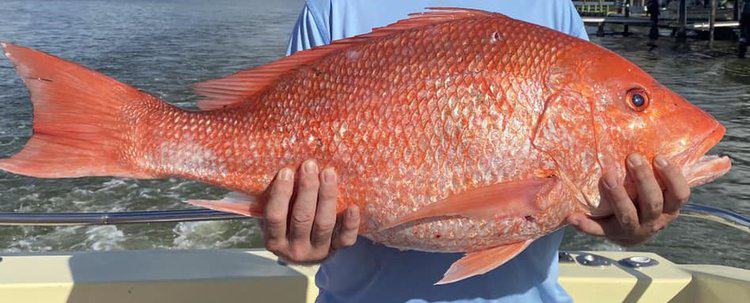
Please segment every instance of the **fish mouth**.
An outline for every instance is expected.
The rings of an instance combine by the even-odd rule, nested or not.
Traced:
[[[729,157],[717,155],[705,155],[708,151],[721,141],[726,131],[722,125],[718,124],[718,126],[691,148],[689,148],[671,159],[673,163],[683,163],[682,167],[682,171],[690,187],[702,185],[713,181],[725,174],[731,169],[731,161]]]
[[[683,173],[690,187],[702,185],[713,181],[725,174],[731,169],[731,161],[729,157],[716,155],[707,155],[699,158],[696,162],[691,165],[683,167]]]

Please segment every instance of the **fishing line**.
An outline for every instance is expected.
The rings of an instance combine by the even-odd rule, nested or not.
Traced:
[[[75,213],[65,212],[53,213],[31,212],[0,212],[0,226],[70,226],[138,224],[220,220],[249,219],[245,216],[206,209],[188,209],[184,210],[144,211],[116,212],[87,212]],[[680,216],[703,219],[716,222],[750,233],[750,217],[738,213],[717,207],[688,203],[681,208]]]

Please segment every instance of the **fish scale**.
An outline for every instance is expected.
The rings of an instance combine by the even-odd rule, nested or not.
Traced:
[[[490,154],[498,149],[484,139],[490,130],[475,130],[471,121],[482,106],[520,99],[530,103],[544,103],[543,96],[515,98],[530,89],[524,76],[528,74],[541,75],[543,71],[530,71],[531,67],[518,70],[499,69],[495,72],[483,72],[499,66],[525,60],[533,47],[535,52],[545,52],[545,48],[555,48],[555,44],[542,45],[539,38],[528,32],[537,29],[530,26],[528,31],[505,18],[487,22],[485,18],[463,23],[453,23],[428,29],[406,32],[340,52],[283,81],[289,82],[269,91],[256,102],[259,108],[276,108],[270,105],[284,99],[304,107],[300,113],[265,112],[262,116],[290,125],[299,125],[301,129],[314,128],[324,145],[333,147],[326,153],[310,153],[307,146],[300,144],[301,149],[291,153],[299,156],[286,164],[275,159],[264,170],[273,172],[281,165],[298,163],[308,157],[320,159],[336,168],[345,183],[354,185],[342,189],[340,203],[342,207],[350,201],[358,201],[366,211],[365,216],[371,220],[363,226],[374,230],[378,224],[453,193],[450,188],[436,185],[457,183],[461,189],[508,180],[518,176],[511,173],[487,174],[488,170],[498,172],[497,167],[491,166],[490,160],[510,156],[514,150]],[[375,239],[394,246],[435,250],[466,251],[468,247],[477,248],[509,242],[503,236],[488,243],[476,237],[465,237],[460,233],[453,237],[446,235],[435,241],[435,229],[440,229],[440,221],[400,232],[396,235],[372,235]],[[346,120],[352,112],[358,113],[353,120],[360,135],[341,138],[343,142],[328,142],[327,138],[336,138],[336,130],[330,125],[314,125],[330,119]],[[471,97],[479,93],[489,95],[487,79],[510,79],[502,82],[497,92],[505,92],[505,95],[480,105]],[[463,148],[462,157],[440,159],[454,149],[450,146],[441,146],[438,142],[448,142],[453,138]],[[308,87],[318,73],[330,76],[321,78],[318,87],[296,94],[289,94],[285,87]],[[394,139],[391,129],[413,123],[423,125]],[[400,181],[378,193],[378,181],[383,174]],[[468,173],[454,180],[444,173],[447,163]],[[391,146],[408,147],[409,153],[418,156],[406,163]],[[513,33],[503,35],[512,45],[489,41],[494,33],[508,30]],[[443,130],[447,122],[462,126],[454,138]],[[521,146],[523,138],[515,133],[501,143]],[[355,152],[348,162],[338,162],[340,149]],[[474,225],[484,225],[483,220],[459,220],[463,228],[470,228]],[[412,167],[422,175],[401,175],[401,167]],[[399,72],[407,65],[423,73],[404,74]],[[400,111],[406,101],[417,109],[411,113]],[[339,95],[348,88],[357,87],[361,94]],[[363,62],[362,66],[351,66],[352,52],[357,52],[357,62]],[[417,99],[408,100],[402,97],[415,90]],[[307,112],[309,100],[314,100],[316,111]],[[362,76],[355,76],[355,68],[369,70]],[[443,33],[471,33],[475,35],[444,35]],[[520,40],[524,36],[535,37],[530,41]],[[457,100],[449,108],[447,99]],[[268,179],[258,182],[263,189]],[[430,60],[430,53],[442,54]],[[450,39],[437,40],[433,37],[446,37]],[[353,104],[348,109],[340,104]],[[521,135],[529,131],[519,129]],[[495,128],[498,134],[504,130]],[[371,199],[380,196],[386,199]]]
[[[460,251],[475,250],[538,236],[562,224],[562,216],[552,218],[551,227],[542,227],[544,219],[531,222],[517,218],[498,220],[455,218],[418,224],[402,229],[383,232],[376,231],[381,224],[453,194],[476,187],[527,177],[539,166],[541,156],[530,149],[520,150],[531,137],[531,125],[543,106],[546,92],[540,87],[546,66],[527,64],[534,53],[549,54],[543,58],[553,59],[554,49],[563,49],[579,42],[558,33],[503,17],[488,15],[463,22],[450,22],[400,32],[340,50],[285,76],[255,99],[214,113],[182,113],[203,121],[217,121],[216,115],[238,116],[209,129],[202,127],[195,130],[199,145],[213,151],[198,166],[226,168],[227,179],[217,180],[207,172],[197,176],[195,167],[175,165],[174,157],[162,156],[164,163],[147,166],[168,168],[147,171],[156,175],[179,175],[258,195],[267,187],[276,171],[285,166],[294,166],[311,157],[337,169],[342,185],[338,210],[356,202],[364,210],[362,232],[373,239],[390,246],[434,251]],[[153,112],[136,137],[146,138],[136,150],[152,150],[167,139],[152,133],[151,127],[165,115],[160,110]],[[514,157],[517,153],[525,154],[529,165],[522,170],[499,159]],[[493,230],[493,237],[479,237],[478,233],[446,232],[436,237],[446,226],[450,229]],[[214,150],[211,142],[234,142],[230,153]],[[248,130],[237,136],[224,136],[221,131],[233,127]],[[495,120],[483,128],[479,124],[492,107]],[[265,142],[253,150],[246,142]],[[524,230],[519,234],[501,232],[512,228]],[[517,108],[509,113],[497,112],[497,108]],[[492,133],[500,135],[497,141],[486,140]],[[383,176],[388,176],[388,186],[383,186]],[[393,134],[396,127],[404,130],[398,135]],[[351,127],[342,131],[342,122]],[[446,131],[446,125],[454,126],[451,132]],[[419,71],[406,74],[402,70]],[[540,43],[545,40],[557,43]]]
[[[466,256],[452,265],[439,283],[449,283],[486,272],[512,259],[534,240],[563,226],[568,215],[582,213],[597,216],[612,215],[599,195],[597,182],[604,170],[614,171],[626,182],[624,160],[628,153],[636,151],[651,159],[657,154],[667,155],[682,168],[692,185],[707,183],[727,172],[731,165],[728,158],[703,155],[724,136],[724,128],[710,116],[667,89],[627,60],[588,42],[546,28],[484,11],[446,8],[418,14],[372,33],[342,40],[219,79],[196,84],[196,91],[206,97],[198,102],[200,111],[184,110],[80,66],[34,50],[4,43],[3,48],[30,90],[34,107],[34,134],[21,152],[0,162],[0,169],[31,176],[50,178],[106,175],[137,178],[187,177],[236,191],[219,201],[187,201],[196,205],[263,218],[266,189],[280,168],[297,167],[310,157],[336,170],[339,176],[338,212],[355,203],[363,213],[359,233],[376,242],[395,248],[440,252],[467,252]],[[649,104],[634,105],[628,98],[636,94]]]

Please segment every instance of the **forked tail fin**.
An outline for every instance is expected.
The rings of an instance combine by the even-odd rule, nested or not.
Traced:
[[[34,110],[33,127],[33,135],[20,152],[10,158],[0,160],[0,169],[22,175],[44,178],[64,178],[90,176],[114,176],[140,178],[150,178],[155,177],[139,170],[133,165],[126,162],[123,153],[131,142],[127,130],[133,127],[125,120],[126,105],[138,106],[150,102],[161,102],[156,98],[115,80],[74,63],[31,49],[7,43],[1,43],[6,56],[15,66],[18,73],[29,89]]]

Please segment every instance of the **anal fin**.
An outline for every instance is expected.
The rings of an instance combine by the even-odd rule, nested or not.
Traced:
[[[467,253],[464,257],[453,263],[445,273],[443,278],[434,285],[446,284],[456,282],[474,276],[486,273],[502,265],[513,258],[529,246],[533,240],[526,240],[528,241],[519,242],[507,245],[503,245],[480,251],[472,252]]]
[[[263,217],[264,213],[264,207],[260,204],[256,198],[239,192],[231,192],[221,200],[191,200],[185,201],[189,204],[223,212],[233,213],[253,217]]]

